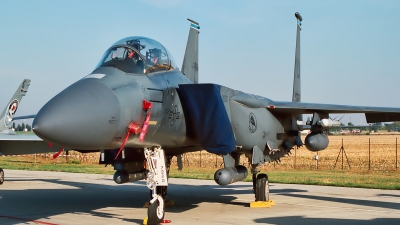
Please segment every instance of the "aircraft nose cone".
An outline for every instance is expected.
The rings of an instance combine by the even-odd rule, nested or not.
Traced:
[[[77,149],[98,149],[104,146],[111,141],[117,129],[120,109],[118,100],[112,91],[103,84],[93,79],[83,79],[70,86],[56,96],[43,106],[34,119],[32,127],[35,134],[47,141],[59,144],[65,147],[69,147]]]

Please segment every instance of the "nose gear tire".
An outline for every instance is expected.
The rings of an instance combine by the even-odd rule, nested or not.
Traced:
[[[159,209],[159,201],[157,200],[151,204],[149,205],[148,210],[148,216],[147,225],[159,225],[164,218],[164,212],[161,219],[157,217],[157,212]]]

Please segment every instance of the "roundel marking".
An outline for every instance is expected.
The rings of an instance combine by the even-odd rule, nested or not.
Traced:
[[[257,130],[257,120],[255,114],[251,112],[249,115],[249,130],[252,134],[253,133]]]
[[[19,102],[17,99],[15,99],[11,101],[6,109],[5,117],[5,125],[8,127],[10,127],[12,123],[12,120],[14,115],[17,110]]]

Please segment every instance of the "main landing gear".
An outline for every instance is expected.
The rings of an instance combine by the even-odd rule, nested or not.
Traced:
[[[255,183],[255,200],[264,202],[269,201],[269,183],[267,174],[261,173],[257,175]]]
[[[4,181],[4,172],[2,168],[0,168],[0,185],[2,185]]]
[[[252,170],[251,168],[253,184],[253,189],[255,196],[255,201],[251,203],[250,202],[250,207],[253,208],[266,208],[271,206],[274,205],[274,201],[270,200],[269,197],[269,183],[267,174],[263,173],[259,173],[258,166],[259,165],[252,165]]]
[[[144,152],[147,163],[147,168],[149,171],[147,175],[147,186],[151,191],[151,199],[148,208],[148,212],[147,225],[159,225],[164,218],[165,213],[164,209],[165,205],[165,201],[167,191],[168,181],[167,172],[168,168],[166,165],[166,158],[163,150],[159,147],[154,147],[152,148],[145,148]]]

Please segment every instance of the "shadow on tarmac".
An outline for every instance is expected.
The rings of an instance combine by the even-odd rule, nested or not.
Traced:
[[[390,218],[378,218],[370,220],[363,220],[345,219],[323,218],[308,218],[300,216],[290,216],[286,217],[274,217],[264,218],[253,220],[257,223],[280,225],[292,224],[301,225],[319,224],[330,225],[355,225],[359,224],[366,225],[374,225],[378,224],[391,225],[399,225],[400,219]]]
[[[68,181],[56,179],[30,179],[13,177],[7,179],[5,185],[9,182],[22,182],[26,183],[27,189],[23,190],[0,190],[0,216],[7,216],[16,217],[21,216],[26,219],[35,220],[46,218],[67,213],[72,213],[76,214],[83,213],[89,214],[97,217],[110,218],[118,218],[124,221],[141,224],[143,220],[125,219],[112,213],[102,212],[97,211],[108,207],[115,208],[124,208],[124,210],[143,208],[144,203],[150,200],[150,192],[147,188],[144,181],[135,182],[136,185],[115,185],[111,179],[101,178],[97,179],[110,181],[110,185]],[[182,185],[170,184],[168,190],[168,199],[172,199],[175,203],[173,207],[166,207],[166,213],[181,213],[192,209],[198,207],[200,203],[207,202],[228,204],[249,207],[249,202],[238,201],[233,195],[248,194],[253,194],[251,183],[243,185],[231,185],[222,187],[217,185]],[[37,182],[51,183],[65,186],[65,188],[55,189],[49,185],[49,189],[33,189],[30,184]],[[290,189],[275,189],[270,192],[282,194],[288,193],[305,192],[304,190]],[[11,224],[19,223],[22,221],[17,221]],[[29,216],[25,216],[27,211]]]
[[[329,202],[333,202],[351,204],[361,206],[375,207],[389,209],[395,209],[399,210],[400,208],[400,203],[389,202],[379,201],[369,200],[353,199],[341,198],[333,197],[317,196],[303,195],[291,193],[287,193],[282,195],[293,197],[309,199],[318,200]],[[400,221],[399,219],[399,223],[400,225]]]
[[[121,216],[111,213],[97,211],[108,207],[115,208],[120,208],[126,210],[143,208],[144,203],[149,201],[150,194],[143,180],[135,183],[137,185],[111,185],[113,181],[110,179],[103,179],[110,181],[110,185],[67,181],[55,179],[6,179],[6,182],[18,181],[21,182],[26,182],[27,190],[0,190],[0,216],[20,216],[27,217],[31,220],[35,220],[62,214],[69,213],[79,214],[84,213],[103,218],[117,218],[124,221],[141,224],[143,220],[121,218]],[[238,185],[234,184],[222,187],[217,185],[184,185],[170,184],[168,190],[168,198],[174,200],[174,207],[166,207],[166,213],[181,213],[197,207],[204,202],[229,204],[249,207],[249,202],[245,202],[238,199],[232,195],[249,194],[253,193],[251,183]],[[368,200],[360,200],[331,197],[314,196],[310,196],[307,190],[295,189],[275,189],[272,184],[270,193],[274,194],[300,198],[312,199],[330,202],[335,202],[392,209],[400,209],[400,203],[396,203]],[[255,222],[259,223],[286,224],[295,222],[295,224],[338,224],[375,224],[379,223],[387,224],[391,224],[395,222],[393,219],[387,219],[383,218],[366,221],[339,219],[331,219],[323,218],[319,219],[294,216],[290,217],[277,217],[256,219]],[[29,189],[32,182],[47,182],[65,186],[65,188],[54,189],[50,185],[48,189]],[[21,221],[16,221],[4,224],[12,224],[21,223]],[[399,224],[400,220],[396,220],[396,225]]]

